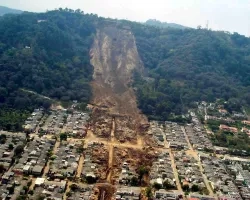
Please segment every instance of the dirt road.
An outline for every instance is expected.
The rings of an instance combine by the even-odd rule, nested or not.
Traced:
[[[76,176],[78,178],[82,177],[81,176],[81,174],[84,162],[84,158],[83,155],[81,155],[78,166]]]
[[[210,197],[211,196],[215,196],[213,191],[210,186],[209,181],[204,173],[204,170],[201,163],[197,153],[198,152],[194,150],[192,145],[191,144],[189,139],[187,135],[184,127],[181,127],[184,134],[190,150],[189,149],[186,153],[193,156],[197,161],[199,167],[202,175],[203,177],[203,179],[207,189],[208,189]]]
[[[110,141],[107,139],[103,138],[99,138],[94,135],[92,131],[88,131],[86,138],[82,139],[78,139],[70,138],[71,141],[78,141],[83,140],[85,143],[84,147],[86,148],[89,142],[95,142],[102,143],[107,146],[109,146],[111,145],[115,147],[124,148],[130,148],[139,149],[143,149],[143,142],[142,142],[138,144],[132,144],[128,142],[124,142],[124,143],[119,142],[114,139],[114,141]]]
[[[115,120],[113,117],[112,123],[111,134],[111,138],[109,146],[109,168],[107,178],[107,180],[110,184],[112,181],[112,173],[113,167],[114,151],[114,146],[115,136],[114,138],[115,134]]]
[[[175,161],[174,160],[174,156],[170,148],[168,151],[170,156],[172,169],[173,169],[174,175],[176,181],[176,185],[179,192],[183,192],[182,189],[179,179],[178,174],[176,167]]]
[[[115,189],[113,185],[106,183],[98,183],[100,184],[96,184],[96,186],[99,190],[98,200],[111,200],[115,191]]]
[[[44,169],[42,177],[45,178],[47,173],[49,172],[49,168],[50,164],[51,161],[49,160],[46,165]],[[60,146],[60,142],[61,141],[57,140],[52,151],[53,155],[55,155],[59,146]]]
[[[107,176],[107,180],[110,184],[112,182],[111,178],[112,180],[112,175],[113,161],[114,148],[113,145],[109,145],[109,161],[108,165],[109,167]]]

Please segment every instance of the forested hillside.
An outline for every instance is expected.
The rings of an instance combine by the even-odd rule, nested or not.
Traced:
[[[14,127],[20,127],[19,119],[13,120],[12,119],[21,117],[17,113],[26,113],[23,111],[29,111],[39,106],[49,107],[50,103],[49,101],[33,94],[25,92],[29,90],[57,100],[64,101],[77,100],[81,102],[88,103],[91,93],[89,83],[92,77],[92,68],[90,64],[89,52],[95,31],[94,24],[96,16],[90,15],[83,15],[80,10],[75,11],[69,10],[60,10],[40,14],[30,13],[26,13],[19,15],[7,15],[0,18],[0,104],[1,108],[0,119],[0,128],[17,129]],[[14,117],[5,118],[10,115]]]
[[[0,16],[7,14],[21,14],[23,11],[15,9],[9,8],[4,6],[0,6]]]
[[[222,98],[235,108],[239,109],[243,105],[249,106],[250,102],[250,39],[236,33],[232,34],[201,29],[190,29],[160,28],[127,21],[99,18],[95,15],[84,14],[79,10],[62,9],[45,13],[24,13],[20,15],[6,15],[0,18],[0,128],[16,130],[31,110],[38,106],[49,107],[51,102],[48,98],[44,99],[44,95],[54,100],[65,102],[75,100],[87,104],[91,97],[90,83],[93,73],[93,68],[90,63],[90,50],[97,29],[104,26],[115,26],[122,29],[130,30],[134,34],[139,55],[145,68],[145,73],[134,72],[134,84],[140,109],[151,118],[160,119],[171,119],[171,113],[180,114],[185,113],[189,107],[192,107],[195,101],[213,101],[217,98]]]
[[[236,33],[232,34],[221,32],[210,31],[205,29],[163,29],[133,24],[131,25],[136,38],[138,51],[145,66],[147,71],[143,76],[139,74],[135,74],[136,80],[135,87],[136,85],[139,105],[142,111],[153,118],[162,119],[170,118],[170,112],[178,114],[185,113],[188,107],[192,106],[194,101],[199,101],[204,100],[212,103],[217,97],[229,101],[229,105],[233,107],[237,110],[243,105],[250,105],[250,39]]]
[[[146,21],[145,24],[146,25],[147,25],[163,28],[173,28],[182,29],[189,28],[184,26],[183,26],[179,24],[173,23],[162,22],[158,20],[154,19],[150,19]]]

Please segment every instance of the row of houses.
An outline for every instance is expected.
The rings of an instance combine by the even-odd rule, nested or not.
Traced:
[[[70,143],[66,141],[62,141],[57,149],[54,156],[53,154],[52,157],[52,161],[49,167],[49,171],[47,175],[49,177],[52,179],[56,179],[73,178],[76,174],[78,166],[78,164],[81,154],[78,149],[82,146],[82,144]]]
[[[188,200],[217,200],[217,198],[209,196],[196,194],[190,194],[188,198]],[[225,198],[224,200],[226,200]]]
[[[13,172],[10,171],[5,173],[4,174],[1,178],[0,189],[0,199],[5,200],[15,200],[21,195],[25,194],[26,191],[23,189],[28,185],[29,181],[28,179],[24,179],[22,176],[18,176]]]
[[[238,133],[238,129],[236,127],[232,127],[222,124],[220,124],[219,128],[220,130],[230,132],[235,134]]]
[[[186,152],[182,151],[178,151],[180,152],[175,152],[174,156],[175,158],[176,167],[179,175],[180,182],[182,186],[187,185],[190,189],[193,185],[197,185],[199,188],[201,190],[206,187],[203,181],[204,181],[203,178],[200,168],[197,161],[194,157],[191,156],[186,154]]]
[[[208,115],[206,115],[206,119],[209,120],[214,120],[229,124],[234,123],[235,123],[235,120],[232,119],[228,117],[219,117]]]
[[[157,145],[157,146],[162,147],[164,146],[164,129],[163,124],[161,124],[157,121],[151,121],[150,124],[148,132],[149,135],[151,135],[154,141]]]
[[[250,199],[250,179],[249,164],[244,162],[238,161],[232,161],[232,160],[228,162],[224,162],[226,168],[228,172],[233,178],[235,184],[238,188],[243,199]]]
[[[12,133],[5,131],[0,131],[0,144],[1,142],[0,149],[0,165],[5,169],[3,170],[7,171],[15,160],[14,161],[15,155],[15,153],[16,149],[24,146],[26,142],[26,134],[24,133]]]
[[[181,200],[183,199],[183,195],[181,193],[175,192],[170,192],[163,189],[159,189],[161,190],[155,191],[154,195],[154,199],[157,200]]]
[[[124,185],[129,185],[127,184],[131,183],[132,178],[137,176],[135,171],[133,171],[135,170],[131,168],[129,163],[125,161],[125,162],[122,163],[121,170],[118,181],[119,181],[119,184]]]
[[[200,122],[195,114],[196,113],[193,113],[192,118],[192,124],[185,126],[185,130],[190,142],[195,149],[200,150],[209,150],[213,151],[213,146],[207,135],[207,134],[204,128]]]
[[[38,176],[42,176],[43,170],[46,165],[48,158],[47,152],[53,147],[55,141],[42,138],[31,139],[27,144],[26,142],[25,133],[14,134],[16,133],[10,133],[8,138],[11,138],[11,140],[5,140],[11,142],[10,144],[14,144],[15,154],[10,157],[12,160],[11,165],[5,173],[1,177],[0,189],[1,199],[11,199],[15,200],[19,195],[23,195],[27,192],[24,188],[28,186],[29,179],[23,177],[29,175]],[[4,145],[0,147],[6,146]],[[7,135],[7,133],[4,134]]]
[[[41,109],[35,109],[31,115],[32,116],[28,117],[23,126],[24,130],[27,132],[31,132],[31,133],[35,132],[36,129],[40,122],[40,121],[42,118],[44,114],[44,112],[43,108],[39,108]]]
[[[88,126],[87,122],[89,119],[89,114],[77,111],[72,110],[74,111],[69,112],[65,109],[60,109],[56,110],[51,110],[48,116],[44,115],[43,121],[39,123],[40,117],[35,124],[32,120],[29,124],[29,125],[33,126],[35,129],[38,123],[40,127],[38,131],[41,134],[58,134],[63,128],[63,132],[67,132],[70,136],[75,137],[79,137],[81,138],[85,136],[87,132],[87,128]]]
[[[138,187],[130,187],[120,186],[122,187],[118,187],[116,192],[115,195],[115,200],[139,200],[141,195],[141,189]]]
[[[33,190],[34,191],[33,195],[30,195],[29,199],[34,200],[41,199],[41,198],[45,199],[62,200],[66,189],[67,182],[63,180],[59,181],[49,181],[44,178],[36,178],[35,183]]]
[[[165,131],[166,139],[170,148],[175,150],[179,150],[188,149],[188,144],[186,140],[185,135],[181,127],[181,126],[176,123],[170,122],[165,122]]]
[[[25,147],[20,159],[15,163],[12,170],[14,173],[22,175],[22,174],[29,175],[40,176],[43,172],[44,167],[45,167],[48,160],[48,153],[53,147],[56,141],[52,139],[48,139],[44,137],[42,138],[33,138]]]
[[[212,188],[220,197],[224,197],[231,198],[236,200],[238,199],[242,199],[238,189],[237,188],[233,182],[233,181],[232,177],[228,174],[223,164],[219,159],[215,157],[211,157],[210,155],[200,153],[199,156],[205,173],[209,181]]]
[[[90,142],[92,143],[88,143],[88,147],[84,150],[84,161],[81,175],[83,179],[91,181],[104,180],[106,179],[106,171],[108,167],[108,150],[106,146],[105,147],[102,143],[94,142]]]
[[[65,109],[61,109],[63,110],[52,110],[51,109],[50,114],[43,124],[39,131],[40,132],[47,134],[56,134],[60,133],[60,132],[64,125],[66,121],[67,117],[67,113]]]
[[[164,186],[164,182],[168,181],[168,189],[175,189],[176,187],[175,177],[173,171],[172,165],[171,164],[171,160],[168,152],[164,152],[159,155],[157,161],[153,162],[150,173],[150,182],[153,186],[154,183],[157,183],[161,185],[162,188]]]
[[[205,150],[209,150],[213,151],[213,146],[211,142],[207,136],[206,132],[199,127],[193,124],[189,124],[185,126],[185,130],[190,142],[194,149],[201,151]]]
[[[72,114],[68,114],[67,119],[67,121],[65,125],[65,132],[69,133],[70,136],[74,137],[81,138],[86,136],[87,132],[88,125],[87,122],[89,119],[89,114],[77,111],[73,111]]]
[[[70,187],[70,190],[68,194],[67,200],[88,200],[92,199],[93,196],[94,198],[93,190],[93,186],[89,185],[82,185],[74,184],[74,185]]]

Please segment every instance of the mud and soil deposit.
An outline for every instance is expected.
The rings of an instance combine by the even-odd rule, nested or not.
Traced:
[[[115,134],[116,139],[121,140],[137,140],[136,136],[139,126],[147,123],[147,118],[141,114],[137,106],[135,93],[131,85],[132,85],[133,72],[135,71],[143,72],[144,68],[138,53],[134,37],[131,31],[110,26],[105,26],[107,27],[98,30],[90,53],[91,55],[91,63],[94,68],[92,87],[93,96],[92,105],[94,105],[93,116],[100,123],[101,119],[106,119],[110,117],[115,118],[116,126],[119,130],[119,134]],[[101,132],[101,130],[95,130],[95,132]],[[130,124],[127,127],[126,124]]]

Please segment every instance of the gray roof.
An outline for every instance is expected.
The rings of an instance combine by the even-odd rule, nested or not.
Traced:
[[[37,173],[41,173],[43,169],[43,166],[37,165],[35,165],[32,170],[32,172]]]

